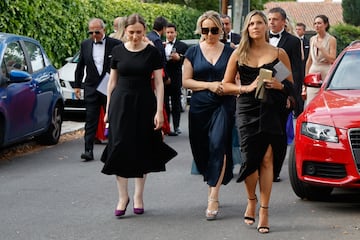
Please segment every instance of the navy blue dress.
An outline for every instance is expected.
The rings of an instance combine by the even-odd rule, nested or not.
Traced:
[[[226,162],[225,175],[222,184],[226,184],[232,179],[233,175],[232,171],[233,167],[232,154],[232,131],[234,124],[235,100],[235,96],[220,96],[208,90],[193,91],[190,102],[189,117],[189,134],[190,144],[195,163],[198,170],[203,176],[205,181],[211,186],[215,186],[220,176],[225,155],[227,160]],[[225,45],[221,55],[217,62],[213,65],[207,61],[203,55],[199,45],[195,45],[187,50],[185,57],[191,62],[193,69],[193,79],[201,81],[206,81],[210,82],[217,81],[222,81],[225,73],[227,63],[232,53],[233,49]]]
[[[237,181],[240,182],[257,170],[258,170],[262,160],[269,145],[271,145],[274,153],[274,167],[276,167],[280,164],[276,154],[284,150],[284,135],[287,134],[283,131],[282,114],[286,108],[287,95],[280,91],[272,89],[267,89],[267,99],[265,103],[255,98],[255,91],[246,94],[242,94],[237,98],[236,111],[236,123],[240,136],[241,155],[243,162],[240,169],[240,174]],[[275,73],[274,66],[280,60],[276,59],[270,63],[266,64],[260,67],[251,67],[244,65],[239,65],[238,70],[240,75],[241,85],[250,85],[256,78],[259,74],[259,71],[261,67],[271,70]]]

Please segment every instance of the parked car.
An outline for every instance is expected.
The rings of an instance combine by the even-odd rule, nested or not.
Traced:
[[[289,174],[292,187],[296,195],[301,198],[317,200],[326,199],[331,193],[334,188],[355,188],[360,189],[360,80],[360,40],[354,42],[342,51],[337,58],[324,80],[322,80],[320,74],[310,74],[306,76],[304,82],[306,86],[320,87],[319,93],[308,105],[302,114],[297,118],[296,125],[294,144],[291,149],[289,160]]]
[[[22,36],[4,33],[0,33],[0,61],[1,66],[0,79],[0,147],[2,147],[34,137],[44,144],[56,144],[59,140],[61,132],[63,107],[63,99],[57,71],[51,63],[39,42],[31,38]]]
[[[75,95],[74,89],[75,77],[75,71],[77,64],[79,60],[79,56],[80,52],[78,52],[72,57],[70,57],[66,58],[66,64],[61,67],[58,71],[59,71],[60,83],[62,88],[65,104],[65,110],[80,110],[84,111],[85,109],[85,103],[83,97],[84,95],[83,90],[84,86],[82,83],[81,90],[81,99],[77,99]],[[85,77],[85,72],[84,74],[84,79]]]

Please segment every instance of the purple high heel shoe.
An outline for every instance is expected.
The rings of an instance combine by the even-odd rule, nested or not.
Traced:
[[[124,210],[119,210],[115,209],[115,216],[118,217],[125,215],[127,208],[128,205],[130,201],[130,199],[128,199],[128,201],[126,205]]]
[[[135,214],[140,215],[144,213],[144,208],[133,208],[134,215]]]

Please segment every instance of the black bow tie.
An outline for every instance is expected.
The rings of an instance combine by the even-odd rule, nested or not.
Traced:
[[[103,42],[101,41],[97,41],[99,42],[94,42],[94,44],[103,44]]]
[[[276,37],[274,38],[280,38],[280,34],[274,34],[270,33],[270,38]]]
[[[173,45],[173,43],[174,42],[170,41],[167,43]]]

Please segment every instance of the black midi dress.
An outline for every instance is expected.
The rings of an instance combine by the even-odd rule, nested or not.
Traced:
[[[238,183],[242,181],[247,177],[259,169],[262,160],[269,145],[271,145],[274,153],[274,155],[284,150],[283,143],[284,135],[286,136],[282,126],[282,114],[286,108],[287,95],[279,90],[266,89],[267,101],[261,101],[255,98],[255,91],[248,93],[241,94],[237,99],[236,106],[236,123],[240,136],[241,156],[243,160],[240,170],[239,178],[237,179]],[[260,67],[252,67],[244,65],[239,65],[238,68],[242,85],[249,85],[256,79],[259,74],[260,68],[264,68],[272,70],[275,74],[274,65],[280,61],[276,58],[275,60]],[[274,167],[278,164],[279,159],[274,156]]]
[[[233,178],[232,143],[232,131],[234,124],[235,100],[235,96],[220,96],[208,90],[193,91],[190,102],[189,117],[189,136],[190,144],[195,163],[199,173],[203,175],[205,181],[211,186],[215,186],[219,179],[224,161],[224,156],[226,156],[225,174],[223,179],[222,184],[226,184]],[[193,80],[213,82],[214,81],[222,81],[224,76],[225,71],[228,60],[233,50],[231,47],[225,46],[218,61],[214,65],[208,62],[203,55],[199,44],[188,49],[185,56],[191,63],[193,68]]]
[[[111,175],[115,175],[127,178],[141,177],[150,172],[154,172],[165,171],[165,164],[177,154],[176,151],[163,142],[162,135],[160,130],[154,131],[154,118],[156,111],[156,98],[151,83],[151,76],[154,70],[163,68],[159,52],[156,48],[150,45],[138,52],[133,52],[126,49],[124,45],[119,45],[113,49],[111,68],[117,70],[118,75],[117,84],[113,91],[110,99],[108,115],[109,123],[109,132],[108,143],[103,152],[101,160],[105,163],[101,173]]]

